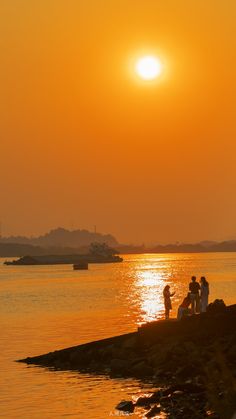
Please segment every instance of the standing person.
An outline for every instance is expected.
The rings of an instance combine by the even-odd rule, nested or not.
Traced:
[[[190,296],[191,304],[191,312],[192,314],[199,313],[200,309],[200,296],[199,298],[200,284],[196,281],[196,277],[194,276],[192,276],[191,281],[189,285]]]
[[[209,284],[204,276],[202,276],[200,280],[201,286],[200,294],[201,302],[201,312],[206,312],[206,309],[208,305],[209,288]]]
[[[168,285],[166,285],[163,291],[164,300],[165,310],[165,319],[168,320],[169,318],[169,311],[172,309],[171,298],[175,293],[176,292],[170,293],[170,286]]]

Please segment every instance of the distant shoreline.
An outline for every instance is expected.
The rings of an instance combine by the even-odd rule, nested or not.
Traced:
[[[206,241],[194,244],[188,243],[183,243],[149,246],[141,245],[141,246],[117,244],[113,246],[116,252],[122,254],[161,254],[172,253],[170,254],[179,253],[213,253],[232,252],[236,252],[236,240],[232,240],[230,241],[216,242]],[[6,243],[0,240],[0,257],[21,257],[25,256],[38,257],[48,257],[48,255],[54,255],[63,257],[73,255],[80,255],[78,256],[89,254],[89,246],[84,246],[78,245],[78,247],[70,247],[61,245],[53,246],[41,246],[33,244],[19,243]]]

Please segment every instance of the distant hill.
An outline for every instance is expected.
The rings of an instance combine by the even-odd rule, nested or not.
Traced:
[[[110,246],[117,246],[118,244],[116,238],[109,234],[104,235],[100,233],[91,232],[87,230],[76,230],[72,231],[58,227],[60,228],[54,229],[43,235],[38,237],[30,237],[18,236],[4,237],[0,239],[0,243],[5,244],[9,243],[30,245],[44,247],[42,248],[53,247],[63,247],[78,248],[82,247],[87,246],[94,242],[101,243],[105,243]]]
[[[206,241],[194,244],[190,243],[183,243],[162,245],[160,244],[152,247],[125,245],[118,245],[116,248],[122,253],[141,253],[139,254],[146,253],[193,253],[216,252],[236,252],[236,240],[232,240],[230,241],[216,242],[210,241]]]
[[[225,241],[221,242],[205,241],[193,244],[191,243],[179,243],[163,245],[160,244],[152,247],[147,247],[144,245],[139,246],[119,244],[113,235],[106,235],[90,232],[86,230],[79,230],[71,231],[61,228],[57,228],[42,236],[30,238],[26,237],[9,237],[0,239],[0,257],[23,256],[27,255],[31,256],[50,255],[59,255],[86,254],[91,243],[105,243],[109,246],[114,248],[121,253],[133,254],[156,253],[194,253],[217,252],[236,252],[236,240]]]

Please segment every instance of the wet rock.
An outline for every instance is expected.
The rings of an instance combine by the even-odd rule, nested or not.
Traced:
[[[161,411],[161,407],[159,406],[155,406],[151,408],[145,415],[145,417],[150,418],[152,418],[159,414]]]
[[[143,406],[148,406],[154,403],[159,403],[160,398],[162,394],[160,391],[155,391],[157,392],[152,393],[142,396],[139,397],[136,401],[135,406],[140,406],[145,407]]]
[[[155,392],[151,395],[150,399],[151,403],[159,403],[160,401],[161,396],[162,398],[162,391],[159,391],[159,390]]]
[[[151,402],[150,400],[151,396],[140,396],[136,401],[135,406],[139,407],[143,407],[150,406]]]
[[[170,397],[166,396],[164,396],[160,398],[160,404],[163,406],[168,406],[171,402],[171,401]]]
[[[134,405],[132,401],[128,401],[122,400],[116,407],[116,409],[122,411],[126,412],[133,413],[134,409]]]
[[[174,391],[171,395],[172,398],[177,399],[184,397],[185,397],[185,395],[184,391],[179,390],[175,390],[177,391]]]

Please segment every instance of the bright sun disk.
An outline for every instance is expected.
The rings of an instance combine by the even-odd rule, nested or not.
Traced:
[[[144,56],[137,61],[135,68],[136,72],[139,76],[140,77],[145,80],[152,80],[156,78],[160,75],[162,70],[162,66],[160,60],[157,58],[153,56]]]

